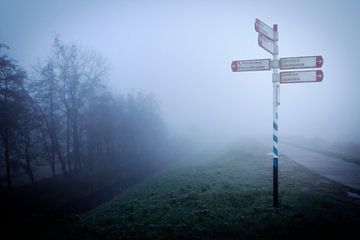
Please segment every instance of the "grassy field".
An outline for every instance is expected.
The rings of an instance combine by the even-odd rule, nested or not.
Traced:
[[[288,159],[282,157],[279,162],[280,166],[279,180],[280,186],[280,207],[275,210],[272,206],[272,178],[271,157],[265,153],[267,149],[255,143],[245,147],[240,144],[232,147],[204,163],[189,167],[168,171],[158,175],[132,188],[124,194],[88,213],[79,217],[78,221],[67,227],[61,227],[50,233],[51,238],[80,239],[238,239],[293,239],[335,237],[346,239],[359,233],[360,213],[360,203],[347,197],[346,191],[356,191],[330,181],[308,170]]]

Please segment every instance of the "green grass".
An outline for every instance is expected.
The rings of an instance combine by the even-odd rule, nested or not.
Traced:
[[[165,172],[131,189],[123,195],[80,217],[79,221],[67,228],[58,230],[55,234],[64,238],[83,239],[299,239],[329,236],[345,238],[359,231],[356,227],[360,219],[360,204],[347,198],[346,193],[349,189],[323,178],[316,174],[285,158],[280,159],[280,173],[279,177],[280,189],[280,207],[275,210],[272,206],[272,176],[271,157],[266,155],[266,149],[259,145],[253,144],[245,148],[241,147],[233,148],[208,162],[195,166]]]

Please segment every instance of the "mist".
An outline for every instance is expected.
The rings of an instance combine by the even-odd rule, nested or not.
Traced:
[[[0,147],[0,205],[9,207],[2,218],[11,231],[22,225],[35,221],[24,229],[37,238],[53,239],[59,231],[58,239],[148,239],[248,239],[265,238],[294,239],[308,237],[338,236],[343,238],[355,232],[354,222],[359,221],[360,177],[360,83],[358,75],[360,50],[358,40],[360,33],[359,1],[262,1],[258,0],[192,1],[139,0],[135,1],[67,0],[58,1],[36,0],[1,0],[0,31],[1,84],[0,129],[2,140]],[[321,82],[281,84],[278,111],[278,136],[273,137],[273,94],[272,71],[233,72],[231,66],[233,60],[270,59],[274,57],[259,46],[254,24],[257,17],[270,26],[277,23],[279,40],[279,57],[322,56],[324,78]],[[314,224],[319,227],[315,235],[308,236],[305,230]],[[11,91],[17,92],[19,101],[13,104],[8,101]],[[279,143],[279,154],[270,152]],[[303,209],[310,209],[311,216],[302,213]],[[342,223],[337,226],[331,219],[337,218]],[[272,226],[280,222],[284,225],[278,229]],[[259,227],[258,222],[267,222]],[[256,226],[249,230],[247,225]]]
[[[4,42],[11,42],[11,54],[28,69],[39,57],[46,56],[54,34],[60,35],[64,41],[79,43],[86,48],[95,49],[107,59],[111,67],[108,85],[113,91],[143,90],[155,94],[161,103],[161,108],[168,123],[173,129],[183,134],[204,133],[225,138],[246,135],[269,135],[271,131],[272,105],[271,72],[231,73],[230,64],[232,60],[266,58],[271,56],[257,45],[257,35],[254,29],[254,19],[258,17],[270,24],[279,24],[279,57],[320,55],[324,57],[324,81],[319,84],[291,84],[281,86],[281,105],[279,109],[279,135],[295,135],[321,138],[332,141],[359,141],[359,96],[357,92],[359,85],[355,72],[357,64],[356,55],[360,50],[356,42],[360,32],[356,26],[360,19],[356,18],[358,3],[352,2],[341,4],[331,1],[327,3],[304,1],[297,5],[286,1],[277,1],[270,3],[263,1],[211,1],[206,3],[190,1],[111,1],[103,5],[101,1],[64,1],[56,3],[45,1],[30,2],[22,1],[3,1],[3,8],[8,9],[2,16],[1,37]]]

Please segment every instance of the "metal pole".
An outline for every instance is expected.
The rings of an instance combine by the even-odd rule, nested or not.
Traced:
[[[275,52],[273,55],[273,72],[272,76],[273,86],[273,206],[277,208],[279,204],[278,193],[278,159],[279,155],[278,140],[278,108],[279,100],[278,102],[279,92],[279,74],[278,69],[279,71],[278,56],[278,28],[276,23],[273,27],[276,35],[275,40]]]

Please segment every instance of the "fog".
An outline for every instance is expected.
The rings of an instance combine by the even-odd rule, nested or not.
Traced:
[[[208,136],[229,137],[261,135],[270,137],[272,122],[272,93],[271,72],[232,73],[230,66],[232,60],[262,58],[271,58],[269,54],[258,46],[254,23],[255,18],[259,18],[269,24],[279,24],[279,57],[322,55],[324,59],[324,82],[313,84],[290,84],[281,86],[279,114],[279,134],[318,137],[332,141],[359,141],[360,129],[360,96],[358,92],[360,85],[356,72],[359,65],[357,59],[360,49],[357,42],[360,35],[358,12],[360,5],[357,1],[349,1],[341,4],[335,1],[318,2],[310,1],[293,2],[287,1],[176,1],[107,1],[105,5],[103,1],[34,1],[2,0],[0,37],[3,42],[11,44],[11,55],[29,70],[36,60],[47,55],[53,38],[58,34],[64,41],[78,43],[84,47],[95,50],[104,56],[112,69],[107,85],[114,91],[140,90],[153,93],[158,99],[168,125],[181,134],[204,134]]]
[[[290,1],[226,0],[222,1],[128,0],[0,0],[0,192],[1,222],[5,230],[2,234],[20,238],[24,235],[36,239],[305,239],[349,238],[357,234],[360,217],[360,82],[358,78],[360,49],[358,42],[360,35],[359,1]],[[278,108],[278,139],[273,116],[273,94],[272,71],[233,72],[231,66],[233,60],[272,59],[271,55],[258,45],[258,33],[253,29],[256,17],[269,25],[277,24],[279,36],[279,57],[322,56],[324,78],[321,82],[280,84],[280,104]]]

